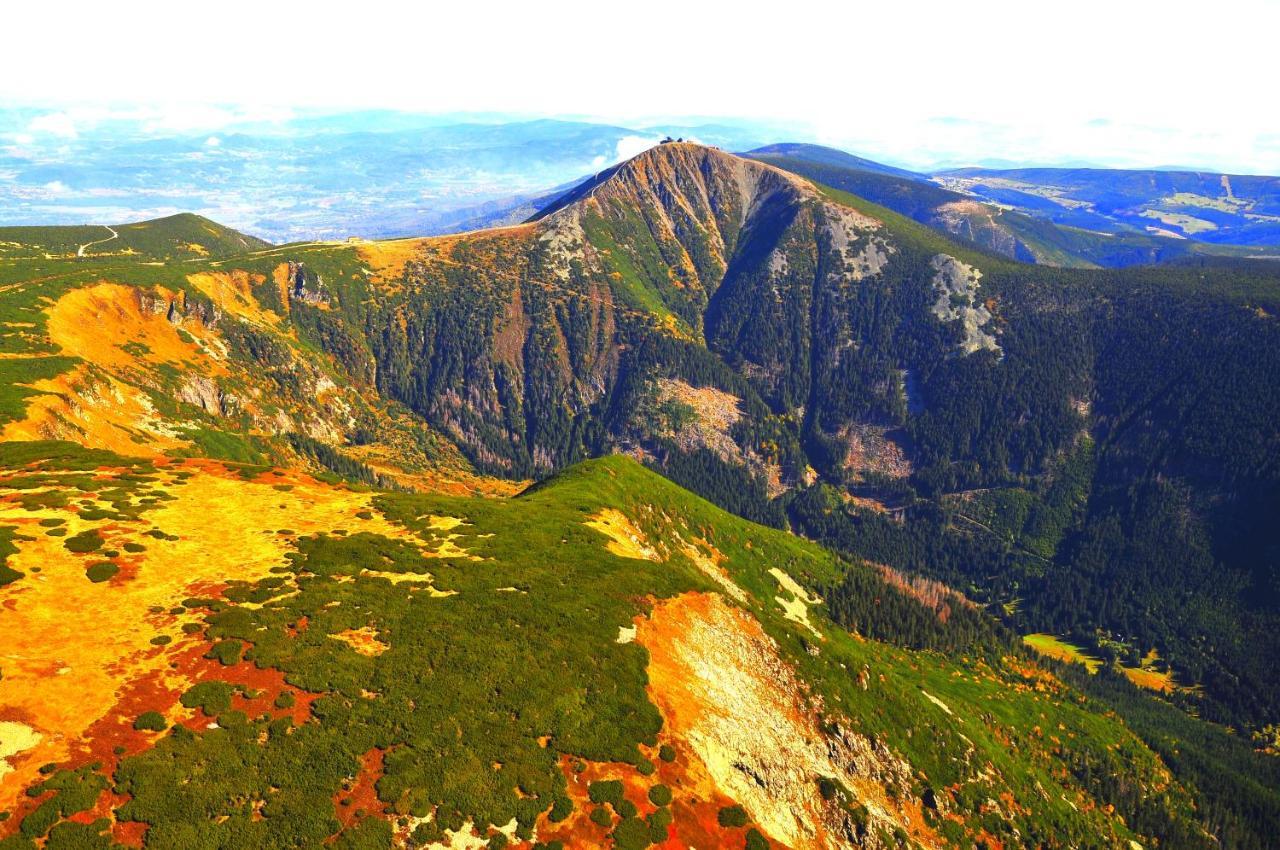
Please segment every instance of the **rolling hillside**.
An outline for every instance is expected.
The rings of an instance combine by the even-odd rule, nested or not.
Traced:
[[[1045,220],[1074,227],[1107,232],[1131,230],[1208,243],[1266,249],[1280,244],[1280,178],[1167,170],[1083,169],[1044,168],[1004,169],[971,168],[942,172],[932,178],[945,187],[960,190],[989,202],[1018,209]]]
[[[443,846],[814,847],[970,846],[974,841],[1129,847],[1152,830],[1185,846],[1211,846],[1191,816],[1191,799],[1150,750],[1107,711],[1032,663],[991,652],[955,658],[911,653],[833,625],[813,590],[852,572],[944,633],[948,624],[864,567],[851,567],[810,543],[729,516],[622,457],[582,464],[512,500],[376,493],[323,482],[301,473],[200,461],[136,460],[58,443],[8,443],[0,486],[5,521],[17,530],[7,567],[19,575],[3,589],[5,775],[0,778],[3,847]],[[58,624],[106,606],[114,615],[67,631]],[[868,609],[864,626],[892,632],[896,623]],[[64,667],[61,677],[40,672],[50,658]]]
[[[1268,247],[1249,251],[1227,245],[1211,244],[1183,238],[1182,234],[1145,226],[1102,221],[1098,216],[1048,214],[1048,207],[1057,206],[1041,198],[1034,203],[1006,194],[986,193],[980,180],[948,174],[932,178],[892,169],[828,148],[811,145],[773,145],[750,152],[748,156],[877,203],[938,230],[1010,259],[1060,267],[1111,268],[1174,262],[1195,256],[1246,255],[1272,256]]]
[[[268,242],[238,232],[197,215],[184,213],[160,219],[113,226],[94,225],[33,227],[29,226],[0,227],[0,259],[111,257],[126,257],[149,260],[186,259],[227,256],[270,246]]]

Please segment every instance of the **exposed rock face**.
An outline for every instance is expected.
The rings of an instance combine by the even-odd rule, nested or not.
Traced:
[[[226,415],[235,398],[226,396],[218,385],[208,377],[196,374],[186,374],[177,392],[177,400],[199,407],[211,415],[220,417]]]
[[[331,297],[320,275],[307,272],[304,263],[291,260],[288,263],[287,277],[289,298],[311,304],[329,304]]]
[[[996,221],[996,211],[991,207],[975,201],[959,200],[937,206],[929,220],[930,224],[981,246],[995,253],[1024,262],[1038,262],[1035,253],[1007,227]]]
[[[939,254],[932,259],[931,266],[935,272],[932,284],[939,297],[932,307],[933,314],[943,322],[960,322],[963,337],[958,349],[965,355],[981,350],[1000,352],[1000,347],[993,332],[991,311],[984,305],[975,302],[982,272],[950,256]]]
[[[905,830],[921,847],[937,846],[938,840],[918,818],[920,803],[912,797],[912,773],[908,763],[867,737],[840,726],[819,730],[815,709],[806,702],[805,689],[755,619],[713,594],[688,594],[658,603],[651,617],[639,622],[637,639],[650,653],[650,692],[663,715],[667,731],[691,749],[717,787],[740,803],[769,834],[795,850],[823,850],[827,848],[880,847],[880,831]],[[865,807],[866,823],[856,823],[844,802]],[[820,777],[829,783],[830,795],[821,792]],[[855,799],[840,800],[847,793]]]
[[[181,326],[189,317],[207,328],[216,328],[223,314],[215,302],[201,298],[189,299],[186,292],[182,290],[172,293],[138,287],[133,290],[140,312],[166,316],[168,322],[175,326]]]
[[[904,450],[888,428],[860,423],[854,423],[840,430],[840,436],[845,440],[847,448],[843,461],[844,468],[852,473],[855,483],[869,473],[894,479],[906,478],[912,473],[912,466]]]
[[[729,394],[711,387],[695,387],[683,381],[662,378],[657,381],[659,402],[672,402],[684,406],[692,412],[689,421],[681,423],[672,435],[683,449],[707,448],[726,460],[741,459],[741,451],[731,436],[731,428],[741,419],[740,399]]]

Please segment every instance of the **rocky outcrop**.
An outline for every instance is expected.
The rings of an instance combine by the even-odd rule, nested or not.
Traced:
[[[226,394],[216,382],[207,376],[191,373],[183,375],[183,380],[176,393],[177,400],[200,408],[206,413],[219,417],[228,415],[239,407],[238,401],[234,396]]]
[[[959,352],[967,355],[983,349],[999,353],[1001,350],[995,336],[991,313],[986,305],[977,303],[977,294],[982,273],[976,268],[947,255],[939,254],[932,259],[931,266],[935,273],[931,283],[938,296],[932,308],[933,315],[943,322],[958,323],[963,336],[958,345]]]

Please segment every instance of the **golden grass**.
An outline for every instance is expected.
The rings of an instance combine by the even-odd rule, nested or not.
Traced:
[[[820,604],[822,600],[810,596],[790,575],[775,566],[768,570],[789,597],[782,595],[775,597],[775,601],[782,610],[784,617],[804,627],[816,637],[822,638],[821,634],[814,626],[808,617],[808,609],[810,605]]]
[[[1163,672],[1152,669],[1143,668],[1121,667],[1122,671],[1131,682],[1140,687],[1161,692],[1170,693],[1176,688],[1172,675],[1168,672]]]
[[[611,553],[620,557],[647,560],[657,562],[663,560],[658,551],[651,545],[646,536],[624,513],[612,508],[605,508],[583,524],[609,537],[606,547]]]
[[[106,282],[69,291],[48,310],[48,334],[65,354],[78,357],[111,370],[136,369],[140,362],[155,364],[167,363],[209,374],[221,374],[227,370],[198,345],[183,339],[164,314],[143,310],[139,299],[140,291],[133,287]],[[188,322],[184,328],[188,335],[197,340],[214,335],[195,322]],[[134,354],[124,350],[124,345],[146,345],[146,353]],[[161,287],[156,292],[157,297],[166,300],[177,296]]]
[[[6,774],[12,771],[9,759],[34,748],[40,741],[41,737],[36,731],[22,723],[11,721],[0,721],[0,782],[2,782]]]
[[[379,656],[391,647],[378,639],[376,630],[369,626],[365,626],[358,629],[349,629],[328,636],[333,639],[346,644],[359,654],[369,657]]]
[[[404,239],[361,243],[355,249],[361,260],[372,273],[371,279],[377,282],[387,282],[397,280],[403,275],[404,266],[421,255],[422,247],[431,239],[425,238]]]
[[[1157,667],[1161,660],[1157,649],[1151,648],[1141,660],[1139,667],[1121,667],[1122,672],[1137,686],[1165,693],[1172,693],[1177,687],[1173,674],[1168,670],[1160,671]]]
[[[200,639],[183,636],[178,627],[197,615],[168,613],[186,597],[218,593],[228,581],[257,581],[281,564],[297,535],[336,530],[367,531],[418,543],[416,538],[371,509],[372,495],[336,488],[295,472],[247,482],[212,461],[192,461],[166,468],[197,473],[181,485],[170,478],[164,487],[176,498],[147,513],[137,523],[86,523],[75,510],[54,508],[27,511],[13,501],[0,501],[0,523],[17,526],[26,537],[8,563],[25,577],[0,589],[0,665],[3,669],[0,692],[3,719],[24,724],[40,737],[35,745],[9,757],[11,771],[0,782],[0,811],[9,807],[43,764],[65,759],[91,726],[109,714],[129,684],[157,677],[177,692],[188,686],[181,670],[170,669],[170,661]],[[107,583],[92,583],[85,576],[86,565],[102,558],[100,554],[80,555],[67,551],[60,538],[46,536],[38,521],[55,517],[65,520],[68,535],[96,526],[108,540],[104,548],[119,549],[132,540],[146,545],[144,553],[120,556],[121,572]],[[153,526],[179,539],[159,540],[141,534]],[[149,642],[160,633],[175,638],[167,648]],[[274,488],[278,483],[292,486],[285,492]]]
[[[1087,654],[1080,648],[1061,640],[1051,635],[1038,633],[1024,636],[1023,642],[1042,655],[1070,663],[1080,663],[1085,665],[1090,674],[1096,673],[1102,664],[1101,660]]]
[[[255,325],[274,328],[280,323],[281,317],[273,311],[263,308],[252,293],[252,285],[264,283],[264,275],[251,275],[245,271],[238,270],[230,272],[205,272],[189,275],[186,280],[207,296],[225,312]]]
[[[695,537],[692,542],[686,542],[679,532],[675,532],[680,552],[690,559],[699,570],[714,581],[731,597],[741,603],[747,603],[747,594],[731,577],[723,565],[725,557],[719,550],[703,538]]]
[[[4,440],[69,440],[91,448],[108,450],[127,456],[152,456],[190,444],[158,415],[146,393],[134,386],[82,363],[69,372],[27,385],[41,394],[28,400],[25,419],[6,423],[0,436]]]

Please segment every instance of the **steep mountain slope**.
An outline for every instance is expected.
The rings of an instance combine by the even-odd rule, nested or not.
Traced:
[[[528,225],[452,238],[289,251],[327,283],[326,309],[298,308],[292,321],[381,394],[426,417],[486,472],[535,477],[592,454],[623,448],[747,517],[795,526],[854,552],[961,584],[991,602],[1007,603],[1027,631],[1062,630],[1133,665],[1152,646],[1190,683],[1206,685],[1206,712],[1247,725],[1274,723],[1280,696],[1255,647],[1272,639],[1275,532],[1263,519],[1277,492],[1274,369],[1257,362],[1276,351],[1276,278],[1270,267],[1236,264],[1105,274],[1034,269],[977,253],[855,198],[821,190],[789,173],[695,145],[669,143],[599,176]],[[848,499],[835,526],[818,479]],[[1193,521],[1152,526],[1125,518],[1181,514]],[[1227,389],[1245,376],[1266,386],[1256,392]],[[1112,593],[1113,604],[1099,608],[1081,600]],[[1104,543],[1088,543],[1102,528],[1119,527]],[[1197,553],[1166,565],[1167,550]],[[1006,501],[1016,512],[992,525]]]
[[[177,217],[114,228],[125,248],[108,250],[117,240],[80,252],[76,241],[94,234],[75,228],[15,229],[9,236],[21,247],[0,261],[0,432],[5,440],[60,439],[133,456],[210,455],[246,462],[274,461],[390,485],[424,479],[436,486],[449,479],[463,487],[486,486],[452,445],[406,409],[362,390],[338,364],[295,331],[290,314],[291,303],[316,303],[321,282],[260,247],[261,243],[194,216]],[[241,243],[261,252],[263,272],[232,270],[224,264]],[[273,291],[272,307],[265,307],[254,295],[255,287]],[[201,232],[207,257],[188,249]]]

